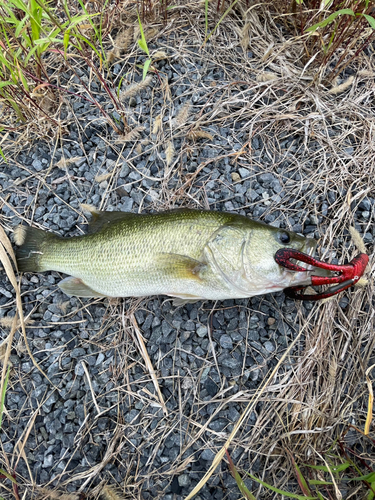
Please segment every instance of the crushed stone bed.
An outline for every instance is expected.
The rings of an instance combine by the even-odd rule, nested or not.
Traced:
[[[296,82],[294,89],[281,78],[274,83],[257,81],[257,61],[251,51],[245,53],[238,43],[217,50],[209,43],[200,51],[200,41],[182,28],[149,42],[150,50],[164,50],[166,57],[154,63],[159,75],[152,75],[147,86],[122,100],[130,128],[138,132],[126,142],[114,133],[93,105],[67,94],[60,115],[68,124],[61,141],[40,140],[24,147],[8,163],[1,166],[0,181],[3,223],[9,233],[21,221],[67,236],[81,234],[87,221],[79,204],[91,204],[100,209],[139,212],[184,207],[231,211],[321,240],[319,254],[341,263],[344,250],[352,256],[348,225],[357,227],[371,253],[374,241],[374,180],[363,173],[369,151],[360,151],[365,142],[345,131],[344,112],[337,108],[336,120],[327,107],[318,108],[318,94]],[[2,449],[9,457],[17,456],[16,444],[32,426],[24,448],[27,464],[21,457],[16,472],[32,497],[30,473],[35,484],[69,492],[90,491],[103,482],[120,485],[127,497],[170,500],[186,497],[203,476],[253,396],[307,320],[313,318],[315,305],[288,300],[282,292],[245,300],[190,304],[176,309],[169,298],[82,300],[65,296],[56,286],[63,276],[54,272],[22,275],[21,287],[28,342],[34,357],[49,381],[35,368],[24,347],[21,333],[16,333],[11,359],[13,366],[1,436]],[[261,458],[252,449],[255,429],[259,443],[272,431],[272,420],[265,421],[267,399],[278,398],[276,388],[264,394],[232,443],[231,457],[241,468],[261,477]],[[242,497],[224,461],[196,498],[234,499]],[[111,66],[114,89],[125,74],[122,89],[142,81],[140,68],[145,59],[140,52]],[[302,336],[280,368],[271,386],[287,385],[300,361],[309,329]],[[15,296],[11,284],[2,276],[0,291],[0,319],[13,316],[15,311]],[[154,384],[140,352],[135,321],[144,339],[166,408],[164,413]],[[102,88],[94,81],[91,90],[115,119],[120,119]],[[352,304],[353,290],[336,299],[335,313],[345,315]],[[62,73],[75,93],[83,92],[79,79]],[[90,74],[83,65],[76,70],[81,79],[89,82]],[[293,98],[306,100],[298,110],[293,107]],[[257,487],[249,478],[245,482],[250,489]],[[335,149],[335,138],[340,138],[340,147]],[[352,120],[359,123],[359,112]]]

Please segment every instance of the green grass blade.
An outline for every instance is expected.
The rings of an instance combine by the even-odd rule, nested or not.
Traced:
[[[10,370],[10,366],[8,366],[7,372],[5,377],[3,386],[2,391],[0,402],[0,430],[1,428],[2,420],[4,408],[5,398],[6,392],[9,376]]]
[[[317,497],[305,496],[306,495],[303,496],[296,494],[291,493],[283,490],[281,490],[268,484],[249,473],[247,473],[253,480],[261,484],[268,489],[277,493],[281,495],[283,495],[289,498],[293,498],[299,500],[317,500]]]
[[[21,10],[25,12],[26,14],[28,11],[28,7],[26,3],[21,0],[8,0],[8,4],[11,5],[13,4],[16,8]]]
[[[205,42],[206,44],[207,42],[213,34],[224,19],[233,8],[236,4],[238,1],[239,0],[234,0],[234,1],[227,9],[221,17],[210,34],[206,37]]]
[[[103,45],[102,34],[102,25],[105,9],[109,1],[110,0],[106,0],[101,10],[100,17],[99,27],[96,26],[91,19],[90,15],[87,11],[85,6],[82,0],[78,0],[80,5],[82,9],[88,17],[87,19],[90,24],[101,47],[102,54],[105,54],[105,50]]]
[[[5,88],[5,92],[0,90],[0,95],[7,104],[11,107],[12,107],[14,111],[17,115],[20,121],[24,122],[26,121],[24,116],[21,110],[18,105],[14,100],[11,95],[11,94],[8,93],[6,89]]]
[[[375,481],[375,472],[372,472],[366,475],[361,476],[349,479],[349,481],[366,481],[370,482],[370,483]]]
[[[97,28],[93,22],[92,22],[90,17],[91,17],[86,8],[84,2],[83,4],[82,0],[78,0],[81,7],[87,17],[87,19],[91,26],[95,32],[97,36]]]
[[[353,10],[349,9],[342,9],[335,12],[329,16],[329,17],[322,21],[306,29],[305,32],[311,32],[316,31],[316,29],[320,27],[324,27],[333,22],[336,17],[347,14],[348,15],[355,16]]]
[[[345,470],[352,465],[348,462],[343,463],[345,464],[340,464],[336,466],[332,465],[329,470],[326,466],[317,466],[305,464],[305,466],[315,470],[318,470],[329,473],[341,472]]]
[[[0,474],[4,475],[6,477],[14,484],[16,483],[16,480],[8,473],[2,469],[0,467]]]
[[[140,30],[141,38],[138,42],[139,47],[149,56],[149,51],[146,39],[144,33],[142,23],[140,18],[139,13],[137,13]]]
[[[22,111],[18,105],[9,93],[5,92],[0,92],[0,94],[3,98],[8,104],[10,106],[11,106],[21,122],[25,122],[27,120],[26,119]]]
[[[69,44],[70,38],[70,29],[68,29],[64,34],[63,39],[64,53],[65,59],[67,56],[67,48]]]
[[[246,499],[247,500],[257,500],[254,496],[248,489],[244,483],[235,466],[227,450],[226,449],[226,454],[229,464],[229,468],[233,477],[234,478],[241,493]]]
[[[298,483],[303,493],[306,497],[311,497],[312,494],[306,481],[299,467],[295,461],[293,455],[289,452],[290,458],[291,456],[292,463],[296,473]]]
[[[3,1],[2,7],[10,17],[8,18],[2,18],[2,21],[6,23],[18,24],[16,23],[19,22],[11,8],[6,4]]]
[[[70,13],[68,5],[67,0],[64,0],[64,10],[66,14],[69,21],[70,23],[71,19]]]
[[[29,13],[30,17],[30,21],[32,36],[32,41],[33,43],[40,38],[42,26],[42,14],[43,12],[40,6],[34,0],[30,0],[30,11]],[[39,50],[39,54],[43,51]]]
[[[1,148],[0,149],[0,156],[2,156],[5,162],[8,163],[8,162]]]
[[[123,80],[126,76],[127,75],[123,75],[121,78],[117,87],[117,96],[119,99],[121,89],[121,85]]]
[[[70,25],[70,29],[71,28],[76,26],[83,21],[87,21],[90,22],[90,18],[93,17],[100,15],[98,14],[100,13],[94,13],[96,14],[88,15],[83,15],[75,16],[75,17],[71,19]]]
[[[45,14],[50,20],[54,26],[56,26],[60,28],[60,32],[63,29],[60,22],[57,17],[54,16],[51,11],[47,6],[47,4],[44,4],[42,0],[33,0],[41,7]]]
[[[375,481],[370,483],[371,488],[368,493],[367,500],[374,500],[375,496],[374,492],[375,490]]]
[[[15,33],[15,38],[19,38],[18,37],[20,34],[25,25],[25,24],[29,18],[28,14],[27,16],[26,14],[23,19],[18,23]]]
[[[88,44],[97,55],[100,59],[101,56],[97,49],[92,43],[92,42],[87,39],[88,38],[84,36],[77,33],[73,33],[75,34],[73,35],[77,40],[81,40]],[[81,50],[83,49],[81,47],[77,47]]]
[[[17,75],[21,81],[24,88],[28,93],[29,89],[27,81],[19,64],[18,60],[16,60],[17,71]]]
[[[366,14],[363,14],[363,15],[369,23],[372,28],[375,29],[375,21],[374,17],[371,16]]]
[[[145,62],[143,69],[143,80],[145,80],[147,73],[151,63],[151,59],[147,59]]]
[[[34,55],[37,50],[38,50],[38,46],[36,44],[28,53],[25,59],[25,66],[27,65],[30,60]]]
[[[4,37],[3,40],[4,46],[6,42],[7,50],[8,55],[4,50],[0,50],[0,59],[3,64],[9,69],[11,64],[7,57],[7,54],[9,58],[14,58],[14,51],[12,48],[12,44],[8,37],[7,33],[4,26],[2,24],[2,29]]]

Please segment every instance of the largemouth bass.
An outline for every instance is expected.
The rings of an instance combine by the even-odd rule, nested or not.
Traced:
[[[311,283],[311,272],[293,272],[278,265],[273,257],[280,248],[292,248],[311,255],[315,249],[317,242],[288,231],[257,222],[246,217],[230,213],[183,209],[153,214],[138,214],[119,212],[92,212],[92,220],[88,227],[88,234],[66,238],[33,227],[19,226],[15,231],[15,243],[19,246],[16,253],[19,271],[28,272],[58,271],[70,275],[59,283],[59,287],[69,296],[90,297],[135,297],[161,294],[173,297],[182,302],[191,302],[204,299],[215,300],[242,298],[278,291],[291,286],[305,286]]]

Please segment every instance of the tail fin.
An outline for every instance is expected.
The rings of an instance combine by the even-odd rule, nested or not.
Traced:
[[[45,271],[41,263],[41,258],[45,251],[47,241],[56,237],[51,233],[49,233],[42,230],[27,226],[19,225],[14,232],[14,240],[18,248],[16,250],[16,258],[19,272],[36,272]]]

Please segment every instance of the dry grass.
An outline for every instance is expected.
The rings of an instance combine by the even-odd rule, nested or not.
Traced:
[[[160,386],[164,381],[146,353],[141,334],[134,321],[134,312],[147,307],[140,301],[109,303],[99,331],[91,331],[88,342],[105,352],[114,349],[116,362],[105,369],[111,376],[112,387],[103,386],[96,391],[86,369],[85,386],[89,399],[86,419],[75,439],[76,449],[100,436],[106,444],[102,461],[83,472],[67,471],[74,454],[64,457],[67,466],[55,476],[47,490],[39,490],[30,470],[30,477],[17,479],[27,492],[37,491],[41,498],[56,498],[49,491],[58,490],[59,499],[68,487],[80,480],[79,491],[114,499],[118,493],[111,490],[118,481],[108,473],[105,479],[111,487],[96,484],[110,463],[115,464],[122,475],[120,498],[140,498],[147,481],[171,481],[172,477],[187,470],[196,457],[194,451],[208,448],[224,456],[224,445],[239,453],[235,462],[239,468],[260,466],[259,476],[278,488],[287,489],[295,483],[293,467],[288,461],[288,449],[299,463],[323,463],[321,458],[350,424],[364,431],[368,410],[369,381],[374,377],[368,369],[375,345],[375,310],[373,300],[374,250],[371,246],[367,287],[348,291],[349,304],[342,308],[337,298],[309,309],[299,305],[297,317],[279,306],[273,296],[262,298],[259,308],[264,304],[281,314],[283,323],[299,331],[298,337],[284,348],[279,346],[274,356],[277,361],[259,390],[242,388],[238,379],[231,386],[222,376],[222,386],[212,402],[216,408],[208,420],[202,419],[200,411],[209,404],[200,397],[199,386],[203,371],[217,365],[215,350],[208,350],[201,367],[182,377],[175,370],[169,380],[175,400],[174,410],[167,412]],[[284,39],[282,30],[270,19],[262,23],[256,10],[239,7],[237,15],[227,19],[200,52],[202,63],[223,68],[226,80],[214,82],[207,103],[174,109],[168,83],[161,73],[158,91],[163,100],[162,113],[157,112],[150,97],[150,121],[152,133],[139,156],[166,156],[158,177],[137,168],[137,158],[128,161],[132,171],[140,173],[140,181],[133,181],[149,205],[158,210],[183,205],[209,208],[208,190],[221,190],[221,181],[213,188],[205,188],[211,176],[200,177],[205,167],[213,165],[218,158],[207,158],[192,172],[185,170],[186,158],[215,136],[209,127],[230,127],[240,121],[249,139],[219,154],[234,165],[248,169],[250,181],[255,181],[255,170],[275,173],[283,190],[283,197],[268,200],[263,218],[279,209],[283,221],[293,218],[302,224],[322,212],[322,199],[331,192],[329,215],[320,222],[320,254],[325,260],[338,256],[341,262],[351,259],[356,251],[346,232],[353,224],[355,207],[366,196],[375,192],[374,83],[374,61],[365,55],[357,61],[358,70],[352,79],[336,86],[340,91],[312,85],[313,75],[301,65],[303,47]],[[203,47],[204,27],[181,10],[181,23],[165,26],[164,36],[190,22],[190,29],[178,31],[181,44],[173,49],[176,60],[195,60],[188,47]],[[160,471],[153,466],[158,450],[175,431],[181,438],[176,459]],[[236,402],[243,418],[236,426],[217,433],[209,425],[218,413]],[[109,135],[104,138],[120,158],[126,143],[140,144],[144,130],[134,115],[132,126],[127,135],[116,139]],[[117,182],[122,164],[118,160],[109,174],[99,174],[96,180],[106,184],[99,208],[106,208],[118,191]],[[10,468],[24,457],[24,448],[41,406],[32,413],[22,441],[6,459]],[[77,316],[90,317],[90,306],[81,304],[78,308],[62,310],[61,322],[77,325],[84,322]],[[35,135],[35,129],[26,125],[22,135],[1,145],[6,155],[16,151]],[[20,166],[51,192],[56,188],[49,182],[52,164],[43,173],[34,173],[25,166]],[[126,422],[123,415],[137,402],[143,404],[140,421]],[[104,432],[98,430],[98,418],[110,412],[115,428]],[[23,210],[12,206],[16,216],[28,222],[34,219],[35,204]],[[14,184],[14,191],[21,197],[30,196],[26,181]],[[293,150],[285,150],[288,136],[304,138]],[[373,212],[367,221],[361,221],[360,233],[370,232],[374,219]],[[68,178],[73,195],[80,194],[80,179]],[[135,448],[130,441],[141,430],[145,430],[142,445]],[[165,413],[156,428],[152,428],[155,407]],[[159,181],[160,189],[144,187],[141,182],[148,179]],[[12,232],[12,218],[4,217],[2,223],[7,232]],[[242,376],[246,372],[245,353],[253,352],[253,347],[246,341]],[[176,360],[181,353],[181,343],[170,346]],[[255,494],[260,498],[275,498],[260,487]],[[105,408],[104,403],[107,394],[113,395],[113,408]],[[17,307],[21,319],[21,296],[16,281]],[[247,212],[262,201],[249,202],[240,208]],[[81,210],[60,198],[63,204],[81,216]],[[191,98],[196,90],[193,79],[186,92]],[[123,92],[129,97],[140,90],[139,85]],[[15,324],[8,339],[15,349]],[[140,458],[146,452],[149,458],[145,466],[140,467]],[[53,154],[63,136],[60,130],[52,150]],[[130,375],[142,371],[142,378],[131,382]],[[237,308],[249,317],[254,312],[242,306]],[[348,240],[348,246],[337,245],[338,237]],[[12,281],[12,276],[4,251],[2,255]],[[14,372],[11,383],[23,383]],[[177,139],[183,140],[180,148],[172,147]],[[69,160],[62,160],[59,168],[67,168]],[[351,151],[349,138],[355,138],[355,148]],[[168,183],[175,176],[177,182],[171,189]],[[1,197],[0,203],[8,207],[7,197]],[[10,253],[8,242],[2,237],[4,248]],[[206,311],[213,304],[203,304],[200,311]],[[21,328],[35,328],[21,320]],[[130,47],[125,59],[135,56]],[[258,150],[254,146],[254,138],[261,141]],[[197,5],[191,4],[192,12],[199,12]],[[85,133],[77,122],[80,138]],[[246,57],[249,50],[253,51],[254,59]],[[194,404],[186,405],[190,397]]]
[[[131,85],[124,90],[120,95],[120,99],[123,100],[128,98],[133,97],[148,87],[151,83],[153,79],[152,75],[148,75],[145,79],[137,83]]]

